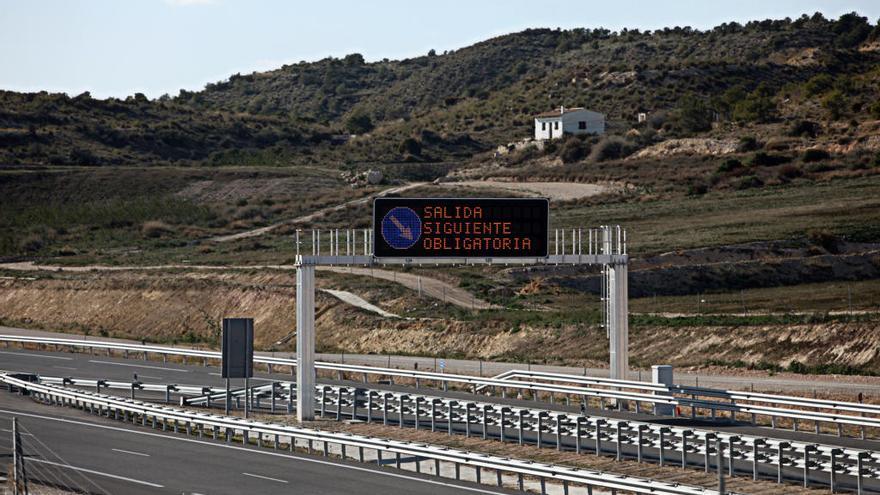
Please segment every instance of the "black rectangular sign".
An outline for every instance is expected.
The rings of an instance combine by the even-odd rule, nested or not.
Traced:
[[[224,318],[222,324],[222,378],[251,378],[253,374],[253,318]]]
[[[374,234],[374,256],[379,257],[429,258],[450,257],[510,258],[523,257],[547,257],[548,250],[549,203],[547,199],[480,198],[377,198],[374,202],[373,230]]]

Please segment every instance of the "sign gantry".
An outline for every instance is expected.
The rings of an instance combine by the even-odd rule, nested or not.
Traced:
[[[315,266],[376,265],[410,265],[423,266],[492,264],[513,265],[578,265],[589,264],[602,265],[605,326],[610,340],[610,378],[626,379],[628,372],[628,257],[626,253],[626,232],[618,226],[604,226],[592,229],[555,229],[551,239],[549,227],[549,202],[545,199],[493,198],[377,198],[374,202],[373,229],[334,229],[326,231],[322,242],[322,231],[312,230],[310,237],[310,254],[303,254],[303,232],[296,231],[296,291],[297,416],[300,421],[314,420]]]

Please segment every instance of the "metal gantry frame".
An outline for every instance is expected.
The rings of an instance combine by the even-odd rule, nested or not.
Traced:
[[[377,257],[373,255],[373,233],[371,229],[332,229],[327,231],[326,254],[322,254],[321,230],[312,230],[310,234],[311,254],[304,254],[302,248],[302,232],[298,230],[295,235],[296,251],[296,354],[298,366],[296,372],[297,389],[303,393],[297,393],[297,417],[300,422],[314,420],[315,348],[315,266],[377,266],[392,265],[409,266],[530,265],[547,266],[570,265],[601,265],[603,278],[602,296],[605,322],[610,346],[610,375],[612,379],[628,380],[628,257],[626,247],[626,232],[618,225],[587,229],[555,229],[548,245],[548,252],[554,253],[544,257],[512,258],[449,257],[435,258]]]

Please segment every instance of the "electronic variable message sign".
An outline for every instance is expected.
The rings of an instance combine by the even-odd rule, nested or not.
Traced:
[[[528,257],[546,257],[548,253],[549,204],[547,199],[485,198],[377,198],[374,202],[373,230],[374,234],[374,256],[380,257],[427,258],[454,257],[507,258]]]

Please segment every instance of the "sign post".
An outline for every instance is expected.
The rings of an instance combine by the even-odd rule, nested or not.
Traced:
[[[245,417],[248,418],[249,386],[249,380],[253,375],[253,318],[224,318],[222,324],[222,371],[221,376],[226,380],[226,389],[225,412],[229,414],[231,398],[230,383],[230,378],[245,378]]]

